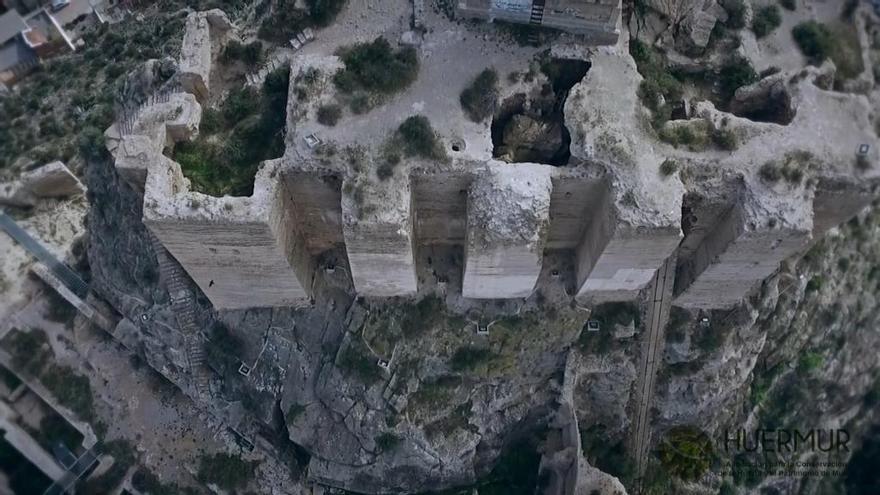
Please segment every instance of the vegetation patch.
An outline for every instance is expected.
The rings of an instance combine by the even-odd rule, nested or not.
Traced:
[[[172,158],[179,163],[185,176],[190,179],[193,190],[213,196],[249,196],[253,194],[254,179],[260,164],[265,160],[278,157],[284,154],[284,132],[286,120],[286,106],[288,89],[289,68],[279,68],[267,76],[261,92],[244,87],[232,91],[216,114],[208,113],[207,127],[203,127],[199,136],[195,141],[178,143],[175,147]]]
[[[377,363],[377,359],[357,338],[353,338],[351,342],[342,353],[339,359],[339,367],[348,374],[354,376],[363,382],[368,385],[378,382],[381,378],[381,373]]]
[[[325,27],[331,24],[341,12],[347,4],[347,0],[305,0],[304,5],[296,0],[274,0],[271,10],[265,17],[258,31],[258,36],[263,39],[285,44],[303,29]]]
[[[254,68],[261,64],[265,61],[265,52],[261,41],[255,41],[245,44],[233,39],[229,41],[224,48],[221,56],[222,60],[226,62],[237,61],[241,62],[250,68]]]
[[[41,382],[50,391],[60,404],[71,410],[81,419],[88,421],[94,418],[94,405],[92,391],[88,378],[77,373],[71,368],[64,366],[49,365],[48,369],[44,371],[40,378]]]
[[[418,157],[430,159],[442,159],[446,157],[445,153],[442,148],[439,138],[427,118],[421,115],[408,117],[398,128],[396,137],[400,138],[400,144],[405,155],[411,157]]]
[[[241,338],[233,334],[229,328],[224,324],[220,322],[215,322],[211,328],[210,338],[205,341],[205,353],[208,359],[209,363],[217,367],[219,372],[224,376],[237,371],[241,362],[240,355],[244,349],[244,343]]]
[[[45,332],[39,329],[31,329],[28,333],[17,329],[12,329],[4,339],[3,346],[9,351],[13,367],[20,372],[34,377],[38,377],[46,365],[54,359],[54,354],[51,349]]]
[[[0,170],[22,157],[39,164],[60,160],[69,164],[80,156],[86,159],[96,159],[108,156],[102,133],[113,123],[115,99],[125,85],[124,75],[149,58],[175,57],[179,51],[184,18],[174,10],[158,10],[147,16],[131,16],[112,26],[104,23],[87,29],[82,36],[84,47],[73,52],[61,54],[38,66],[0,101]],[[160,81],[173,75],[173,67],[161,63],[156,71]]]
[[[450,360],[450,366],[452,370],[461,372],[464,371],[473,371],[479,367],[487,365],[495,356],[489,349],[470,346],[464,346],[458,348],[454,353]]]
[[[780,8],[776,5],[771,4],[760,8],[756,11],[753,18],[751,27],[757,38],[762,38],[768,35],[781,25],[782,20]]]
[[[859,76],[864,69],[859,40],[854,28],[850,23],[840,23],[832,28],[824,24],[814,21],[808,21],[797,25],[793,29],[792,34],[802,53],[814,64],[819,65],[827,59],[831,59],[837,68],[837,73],[842,80],[848,80]]]
[[[660,140],[677,148],[682,147],[694,152],[700,152],[712,148],[728,151],[732,151],[738,148],[739,140],[735,132],[729,129],[715,128],[708,120],[696,120],[686,122],[667,125],[658,131],[658,136]]]
[[[318,108],[317,119],[320,124],[327,126],[335,126],[338,122],[342,115],[342,108],[337,104],[329,104],[327,105],[323,105]]]
[[[419,412],[429,412],[434,411],[447,405],[452,398],[456,389],[461,386],[463,382],[460,377],[452,375],[445,375],[421,382],[418,390],[409,397],[409,405]]]
[[[665,159],[661,164],[659,170],[661,175],[665,177],[669,177],[678,171],[678,164],[676,160],[672,159]]]
[[[590,464],[620,479],[625,485],[629,486],[636,474],[635,464],[633,460],[628,454],[623,441],[614,441],[610,438],[606,427],[601,424],[596,424],[581,430],[581,445],[584,456]]]
[[[374,442],[375,440],[376,445],[380,452],[389,452],[395,449],[401,442],[401,438],[393,433],[389,432],[383,432],[375,437]]]
[[[667,432],[658,449],[658,456],[662,464],[671,474],[685,481],[696,481],[707,471],[714,458],[714,453],[712,447],[712,440],[703,432],[698,429],[690,427],[677,427]]]
[[[197,478],[202,482],[214,484],[224,490],[230,492],[246,488],[250,481],[254,478],[256,469],[259,464],[259,461],[245,461],[239,455],[221,454],[206,455],[200,458],[197,474]]]
[[[460,103],[467,116],[473,121],[478,123],[483,121],[492,115],[496,108],[499,95],[498,84],[498,75],[496,71],[490,68],[483,71],[473,80],[469,86],[464,89],[460,96]]]
[[[333,77],[334,85],[343,93],[353,93],[359,91],[389,95],[403,90],[413,83],[418,76],[419,64],[417,53],[413,47],[406,47],[394,50],[385,38],[379,37],[371,42],[361,43],[340,49],[337,54],[345,64],[345,68],[339,70]]]

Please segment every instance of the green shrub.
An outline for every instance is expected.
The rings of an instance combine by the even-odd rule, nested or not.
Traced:
[[[306,0],[306,9],[297,6],[297,0],[277,0],[271,13],[265,17],[258,31],[258,36],[263,39],[274,41],[280,43],[285,43],[300,31],[308,27],[324,27],[330,25],[347,4],[347,0]]]
[[[816,275],[811,278],[808,282],[805,288],[806,293],[816,292],[820,290],[824,284],[824,279],[821,275]]]
[[[197,477],[201,482],[214,484],[222,489],[228,491],[244,489],[254,477],[259,461],[246,461],[237,456],[225,454],[204,455],[200,460],[198,468]]]
[[[488,349],[468,346],[464,346],[457,349],[450,360],[450,367],[455,371],[470,371],[488,362],[493,358],[493,353]]]
[[[762,38],[768,35],[773,31],[780,26],[782,21],[781,12],[778,6],[774,5],[767,5],[757,10],[754,15],[751,27],[757,38]]]
[[[833,33],[824,25],[815,21],[808,21],[797,25],[793,29],[792,33],[795,41],[803,54],[809,58],[815,63],[820,63],[831,56],[834,50],[835,44]]]
[[[204,135],[213,135],[221,129],[222,125],[222,118],[220,112],[211,108],[203,109],[201,121],[199,127],[200,133]]]
[[[700,478],[709,468],[714,456],[711,439],[704,433],[695,427],[679,426],[667,432],[658,449],[658,456],[663,466],[675,476],[686,481],[694,481]]]
[[[706,328],[698,332],[693,337],[693,341],[702,352],[706,354],[710,354],[720,349],[724,341],[724,334],[715,328]]]
[[[720,90],[722,99],[726,104],[733,96],[738,88],[749,85],[758,81],[758,75],[748,60],[742,57],[735,57],[723,66],[719,75]]]
[[[792,11],[796,10],[796,1],[798,0],[779,0],[780,5],[784,8],[790,11]]]
[[[242,87],[232,90],[223,103],[221,109],[223,118],[227,126],[234,126],[240,122],[258,111],[258,107],[253,103],[259,100],[259,96],[254,88],[246,87]]]
[[[384,432],[376,436],[375,441],[376,445],[381,452],[388,452],[394,450],[399,444],[401,440],[398,436],[390,432]]]
[[[801,373],[810,373],[822,366],[824,360],[821,354],[814,352],[807,352],[798,358],[797,370]]]
[[[356,377],[368,385],[377,382],[381,379],[381,373],[377,363],[377,359],[371,355],[364,345],[356,341],[352,341],[348,347],[343,352],[339,360],[339,367],[344,371]]]
[[[333,77],[333,81],[336,87],[344,93],[352,93],[358,90],[383,94],[391,94],[401,91],[413,83],[417,79],[419,64],[416,50],[411,47],[405,47],[395,51],[385,38],[380,37],[371,42],[359,43],[340,50],[339,54],[346,67],[338,71]]]
[[[713,143],[721,150],[730,151],[736,150],[739,144],[736,133],[728,129],[716,129],[711,134]]]
[[[78,145],[80,153],[88,160],[96,160],[106,156],[107,152],[105,144],[104,133],[94,126],[89,126],[82,130],[78,138]]]
[[[467,116],[474,122],[481,122],[493,114],[496,106],[498,97],[498,77],[497,72],[493,69],[485,69],[473,80],[469,86],[464,89],[460,96],[460,103]]]
[[[342,115],[342,108],[336,104],[329,104],[327,105],[323,105],[318,109],[317,116],[318,122],[326,126],[335,126],[338,122]]]
[[[357,115],[363,114],[371,110],[374,106],[369,94],[362,92],[358,92],[353,96],[349,102],[349,107],[352,112]]]
[[[325,27],[332,23],[347,4],[347,0],[306,0],[306,3],[309,8],[310,16],[313,23],[319,27]]]
[[[736,30],[744,28],[746,25],[745,14],[746,16],[746,6],[743,0],[724,0],[723,5],[728,15],[728,19],[726,23],[727,27]]]
[[[239,60],[249,67],[253,68],[261,64],[265,59],[265,53],[261,41],[254,41],[247,44],[243,44],[236,40],[231,40],[224,48],[222,56],[225,61]]]
[[[770,161],[763,164],[759,170],[759,174],[760,178],[769,183],[776,183],[781,179],[782,175],[778,166],[775,162]]]
[[[19,372],[38,377],[43,369],[54,357],[45,332],[39,329],[32,329],[28,332],[23,332],[17,329],[12,329],[4,339],[4,347],[10,352],[12,365]]]
[[[289,80],[289,68],[285,67],[271,72],[267,77],[260,93],[251,88],[240,88],[231,92],[219,109],[220,122],[208,122],[214,135],[222,135],[222,139],[208,139],[207,132],[194,141],[178,143],[174,148],[172,158],[179,163],[185,176],[191,179],[193,190],[214,196],[248,196],[252,195],[254,177],[262,161],[281,156],[284,151],[284,130],[286,122],[286,105]]]
[[[403,151],[406,156],[416,156],[431,159],[443,159],[445,155],[439,140],[427,117],[420,115],[408,117],[398,128],[397,134],[401,140]]]
[[[88,378],[77,373],[69,367],[52,365],[44,371],[40,378],[44,386],[53,394],[60,404],[71,410],[82,420],[88,421],[94,418],[94,405],[91,386]]]

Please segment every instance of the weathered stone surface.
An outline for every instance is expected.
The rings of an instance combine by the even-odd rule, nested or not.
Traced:
[[[498,298],[527,297],[534,288],[541,270],[541,262],[547,238],[552,185],[549,166],[533,164],[499,165],[489,167],[471,186],[468,199],[468,221],[466,262],[462,292],[465,297],[482,298]]]

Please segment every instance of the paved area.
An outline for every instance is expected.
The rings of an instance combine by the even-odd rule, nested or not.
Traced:
[[[675,274],[676,256],[674,253],[657,271],[649,289],[649,303],[646,327],[648,333],[643,341],[639,365],[639,374],[636,386],[636,410],[634,435],[632,438],[634,458],[636,463],[638,479],[636,493],[641,492],[641,481],[647,467],[648,449],[650,445],[650,414],[658,365],[662,362],[662,353],[665,340],[665,327],[669,317],[672,299],[672,291]]]

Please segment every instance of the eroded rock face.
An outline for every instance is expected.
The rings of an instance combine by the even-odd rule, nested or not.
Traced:
[[[861,435],[876,418],[864,397],[876,382],[878,367],[875,349],[880,343],[880,335],[875,328],[880,308],[878,300],[876,267],[880,254],[877,244],[866,241],[880,234],[876,206],[817,243],[804,257],[785,265],[779,273],[763,283],[762,292],[732,311],[700,313],[711,321],[707,329],[698,324],[696,313],[686,322],[669,326],[665,366],[658,380],[656,431],[662,432],[676,425],[694,425],[716,436],[723,429],[772,427],[789,424],[809,428],[846,428],[852,437]],[[786,493],[823,493],[816,479],[766,479],[761,486],[772,486]]]
[[[783,77],[770,77],[749,86],[740,88],[736,91],[733,99],[730,103],[730,111],[735,115],[759,122],[768,122],[787,125],[794,119],[796,113],[790,92]]]
[[[563,144],[563,131],[561,123],[555,122],[539,121],[527,115],[515,115],[504,129],[503,136],[503,149],[501,153],[505,160],[516,162],[538,162],[548,160],[541,157],[552,157]]]

